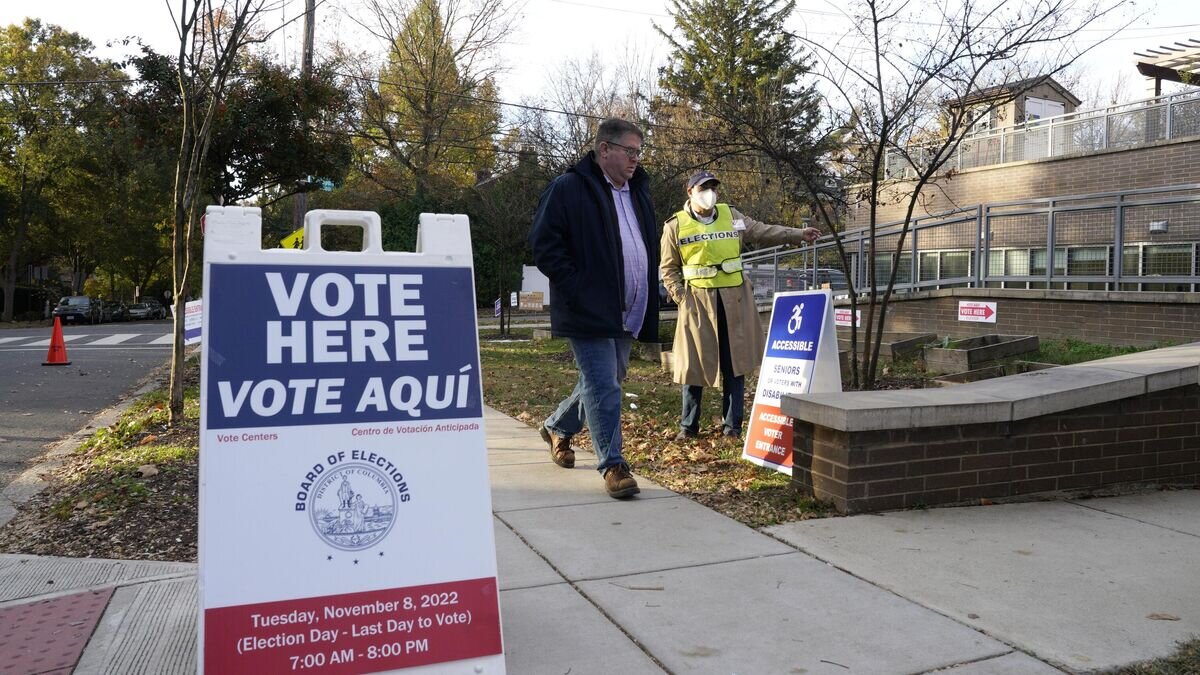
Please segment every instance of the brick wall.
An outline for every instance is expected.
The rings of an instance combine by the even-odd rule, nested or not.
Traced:
[[[961,338],[987,334],[1034,335],[1044,338],[1074,338],[1102,344],[1149,346],[1157,344],[1200,341],[1200,294],[1139,292],[1033,291],[998,289],[948,289],[893,297],[889,306],[888,331],[934,333],[941,337]],[[997,323],[958,322],[958,304],[960,300],[997,302]],[[839,335],[848,336],[849,328],[839,328]],[[839,301],[838,306],[849,306],[845,301]]]
[[[924,189],[914,215],[924,215],[982,203],[1085,194],[1196,183],[1200,183],[1200,138],[1166,141],[1132,149],[1116,149],[1080,156],[1053,158],[965,170]],[[876,222],[881,224],[902,219],[908,202],[882,205]],[[866,227],[869,214],[865,204],[849,208],[847,229]],[[890,203],[911,192],[911,181],[899,181],[891,184],[885,194]],[[859,185],[851,188],[853,194]]]
[[[844,432],[796,420],[793,483],[804,493],[833,503],[840,512],[852,513],[993,499],[1045,492],[1084,489],[1126,484],[1200,484],[1200,428],[1195,411],[1200,410],[1200,384],[1187,386],[1015,422],[859,432]]]

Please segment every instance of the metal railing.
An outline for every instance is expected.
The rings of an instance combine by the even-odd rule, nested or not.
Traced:
[[[1134,102],[1029,121],[1022,124],[979,132],[966,137],[943,168],[961,170],[1014,162],[1090,153],[1109,149],[1138,147],[1160,141],[1200,135],[1200,90],[1155,97]],[[917,172],[913,164],[898,151],[892,150],[886,155],[884,174],[887,179],[914,178]],[[932,154],[931,146],[909,147],[909,154],[918,165],[930,161]]]
[[[897,270],[896,292],[950,287],[1193,292],[1200,290],[1200,183],[1167,187],[993,203],[914,219],[897,254],[902,221],[877,226],[875,241],[876,290],[885,290],[893,265]],[[811,246],[786,251],[778,247],[743,255],[743,263],[759,299],[769,299],[773,292],[828,287],[838,295],[851,279],[857,292],[867,290],[871,241],[866,228],[841,234],[850,264],[844,268],[831,236],[824,237]]]

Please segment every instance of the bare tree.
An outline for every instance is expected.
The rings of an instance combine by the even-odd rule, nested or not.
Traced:
[[[1024,0],[1014,3],[995,3],[978,0],[942,0],[932,7],[900,0],[863,0],[850,17],[854,25],[842,42],[807,41],[823,65],[833,126],[848,134],[850,149],[840,163],[851,181],[860,184],[854,195],[868,211],[865,289],[849,288],[854,310],[866,296],[862,377],[860,382],[857,327],[851,322],[853,384],[870,389],[875,383],[881,339],[905,241],[923,189],[953,174],[947,166],[975,125],[1042,82],[1076,63],[1091,47],[1076,44],[1081,32],[1117,15],[1132,4],[1126,0]],[[899,203],[904,215],[894,246],[885,249],[877,237],[879,207]],[[889,153],[910,168],[910,179],[898,184],[883,174]],[[830,231],[835,233],[842,264],[849,271],[851,265],[830,211],[818,210]],[[886,279],[878,279],[877,257],[888,257],[893,261]],[[994,96],[969,105],[964,103],[983,90],[994,90]]]
[[[259,31],[258,22],[263,14],[280,8],[284,0],[179,0],[174,8],[171,0],[166,0],[179,41],[176,65],[182,111],[181,134],[173,198],[173,295],[171,299],[174,324],[169,406],[171,423],[181,420],[183,415],[184,329],[185,302],[190,293],[189,281],[192,261],[193,235],[200,206],[199,198],[203,185],[203,171],[213,130],[213,124],[229,80],[235,74],[239,57],[247,46],[266,41],[272,32]]]

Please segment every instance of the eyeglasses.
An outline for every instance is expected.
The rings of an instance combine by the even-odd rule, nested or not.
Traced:
[[[638,160],[642,152],[642,148],[635,148],[611,141],[603,141],[612,146],[616,146],[622,148],[629,159],[634,160]]]

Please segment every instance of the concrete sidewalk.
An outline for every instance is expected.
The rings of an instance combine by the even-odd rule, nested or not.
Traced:
[[[1171,653],[1175,641],[1200,632],[1200,526],[1200,491],[1176,492],[1078,502],[1048,502],[896,513],[793,523],[758,532],[642,479],[640,497],[622,503],[606,497],[591,454],[579,453],[577,468],[568,472],[552,464],[536,430],[489,409],[486,416],[507,670],[512,674],[709,673],[944,673],[966,675],[1100,670]],[[44,558],[0,555],[0,654],[13,653],[14,640],[27,640],[25,652],[38,653],[50,640],[79,643],[73,659],[14,671],[0,659],[0,672],[38,672],[75,673],[186,673],[195,671],[196,566],[186,564]],[[57,611],[60,627],[22,637],[3,621],[40,608]]]

